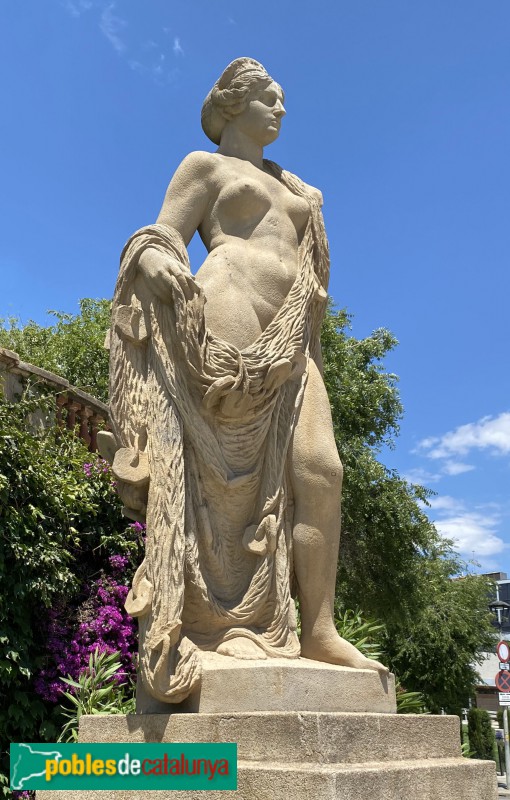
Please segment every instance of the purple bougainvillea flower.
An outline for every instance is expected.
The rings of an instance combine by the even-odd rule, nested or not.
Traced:
[[[103,574],[87,587],[89,598],[77,608],[52,609],[48,614],[47,629],[48,665],[38,673],[34,682],[35,692],[50,703],[59,703],[61,693],[70,689],[61,680],[69,675],[76,680],[82,671],[87,668],[90,655],[97,649],[108,653],[119,652],[122,666],[119,677],[119,682],[125,681],[126,676],[134,676],[136,671],[137,633],[136,622],[125,612],[124,603],[130,588],[116,579],[125,571],[128,564],[128,557],[116,554],[108,559],[112,574]]]
[[[109,557],[109,563],[112,568],[113,573],[118,572],[122,573],[126,568],[128,564],[129,560],[127,556],[118,555],[114,555]]]

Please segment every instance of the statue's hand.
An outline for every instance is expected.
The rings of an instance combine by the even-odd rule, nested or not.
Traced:
[[[178,286],[184,295],[186,300],[190,300],[194,294],[198,293],[199,289],[192,275],[184,271],[180,263],[171,257],[152,248],[148,248],[141,254],[138,265],[140,273],[146,281],[148,288],[164,301],[167,302],[171,299],[173,290]]]

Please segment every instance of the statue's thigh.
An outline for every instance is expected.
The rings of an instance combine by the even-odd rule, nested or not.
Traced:
[[[302,404],[289,450],[289,473],[296,498],[302,490],[324,489],[333,490],[341,487],[343,470],[335,443],[330,405],[323,379],[314,361],[310,359],[308,379],[305,388]]]

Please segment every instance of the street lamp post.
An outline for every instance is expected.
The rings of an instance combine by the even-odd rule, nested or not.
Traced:
[[[503,709],[504,748],[505,756],[505,767],[506,783],[507,789],[510,788],[510,753],[509,732],[507,708],[506,705]],[[498,598],[489,604],[489,608],[496,616],[498,624],[500,641],[503,639],[503,631],[502,612],[506,610],[510,609],[510,604],[507,603],[499,599],[499,591],[498,593]]]
[[[502,612],[510,610],[510,604],[503,601],[498,598],[490,603],[489,604],[489,609],[496,615],[500,636],[502,639],[502,630],[503,626],[502,617]]]

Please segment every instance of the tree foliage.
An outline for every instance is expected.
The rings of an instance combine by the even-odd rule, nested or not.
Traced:
[[[494,756],[495,736],[491,721],[489,714],[486,710],[473,707],[468,711],[468,733],[470,750],[473,758],[485,760],[492,760]]]
[[[105,402],[108,394],[108,353],[104,346],[105,336],[110,326],[110,301],[87,298],[79,301],[80,313],[75,315],[54,311],[49,312],[57,321],[51,326],[42,326],[32,320],[23,325],[16,316],[6,320],[0,320],[0,346],[15,351],[23,360],[45,369],[65,378],[73,385]]]
[[[430,492],[422,487],[410,484],[380,462],[377,457],[383,445],[392,446],[402,412],[394,375],[384,372],[383,358],[397,343],[388,331],[379,330],[361,341],[348,334],[349,317],[344,313],[330,309],[323,326],[322,341],[325,379],[331,403],[336,439],[345,470],[343,497],[342,530],[337,586],[337,594],[347,608],[360,608],[365,616],[380,620],[385,626],[387,659],[407,690],[421,692],[430,711],[457,711],[466,705],[477,681],[475,663],[481,651],[491,649],[493,642],[491,615],[487,607],[488,583],[482,576],[465,575],[465,566],[448,541],[441,538],[423,510]]]
[[[108,557],[113,554],[131,553],[136,544],[125,537],[126,526],[109,475],[97,469],[88,474],[83,465],[90,461],[90,455],[80,440],[69,432],[51,427],[42,432],[35,432],[27,423],[31,413],[47,401],[39,397],[10,404],[0,399],[0,770],[0,791],[5,778],[8,743],[14,741],[33,741],[55,738],[56,729],[52,726],[49,706],[34,691],[34,678],[45,662],[47,609],[66,602],[78,592],[89,578],[108,565]]]
[[[385,371],[384,358],[397,344],[395,337],[383,328],[360,340],[350,335],[348,314],[330,308],[323,323],[322,338],[325,382],[330,396],[336,440],[345,469],[341,540],[337,592],[344,608],[361,609],[365,618],[378,620],[385,625],[387,658],[408,691],[422,692],[430,709],[455,711],[465,704],[476,682],[474,663],[480,650],[492,648],[491,627],[486,599],[487,585],[484,579],[473,575],[460,577],[466,570],[449,543],[441,538],[423,510],[430,492],[422,487],[410,484],[379,461],[382,446],[393,446],[403,411],[399,398],[396,376]],[[109,322],[109,301],[85,299],[80,302],[81,313],[75,316],[55,313],[57,323],[48,329],[31,322],[22,327],[16,320],[0,329],[0,344],[17,351],[23,359],[64,375],[70,381],[105,401],[107,389],[108,357],[103,345]]]
[[[459,713],[467,706],[478,680],[476,664],[482,652],[493,650],[494,638],[491,613],[488,608],[489,582],[482,576],[461,573],[463,565],[448,546],[422,557],[419,564],[417,601],[408,622],[388,624],[387,650],[391,655],[391,663],[406,688],[423,692],[428,708],[435,714],[443,709],[450,713]]]

